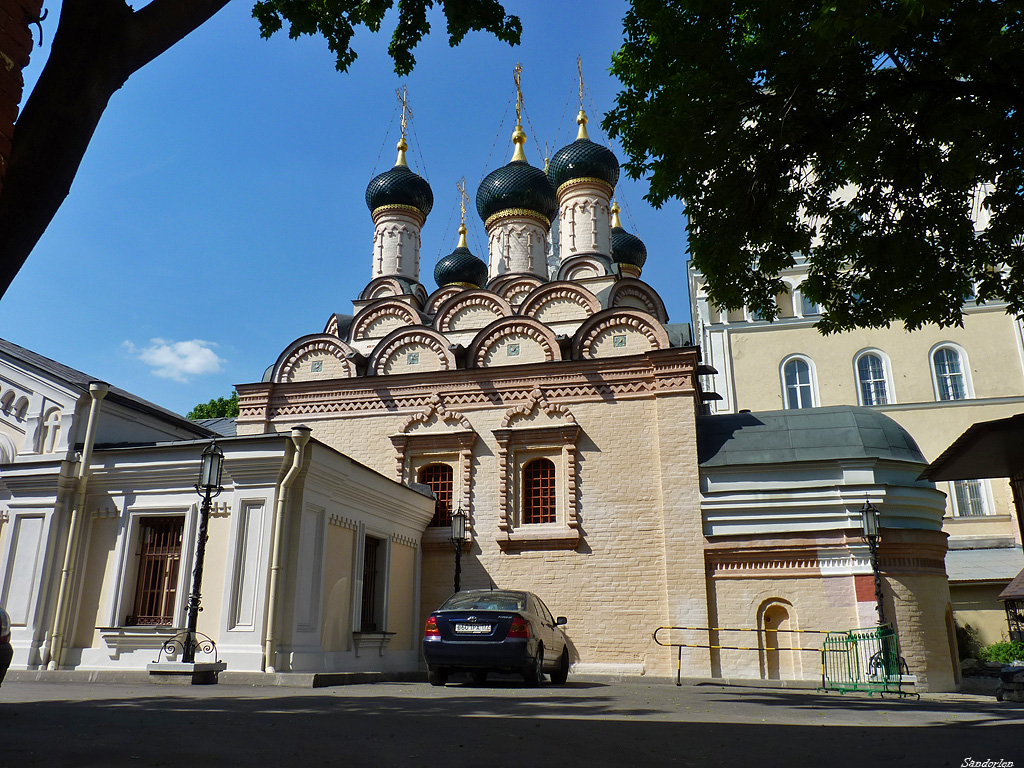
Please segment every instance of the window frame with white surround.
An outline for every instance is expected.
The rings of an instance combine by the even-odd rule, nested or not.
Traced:
[[[984,479],[969,479],[949,481],[949,501],[951,514],[954,519],[965,520],[973,520],[993,516],[995,512],[990,483]],[[965,513],[962,507],[961,498],[958,488],[964,488],[967,493],[971,484],[976,484],[977,492],[976,497],[977,503],[980,507],[980,513],[972,510]],[[968,505],[972,505],[976,502],[971,501]]]
[[[783,406],[784,410],[798,410],[820,406],[815,367],[813,361],[809,356],[799,353],[787,355],[780,363],[779,370]],[[789,389],[789,384],[787,380],[787,369],[792,363],[801,362],[807,367],[808,375],[808,380],[807,384],[799,382],[795,385],[798,389],[804,387],[809,387],[811,405],[801,405],[794,407],[790,406]]]
[[[951,402],[974,399],[975,395],[971,378],[969,361],[966,351],[963,347],[956,343],[945,341],[934,345],[929,351],[928,360],[933,386],[933,392],[936,402]],[[943,397],[944,392],[948,394],[949,388],[941,383],[941,379],[949,379],[952,375],[948,373],[940,374],[936,363],[936,356],[943,351],[950,351],[956,353],[960,369],[959,374],[962,379],[963,396],[957,397]]]
[[[123,527],[118,537],[116,586],[108,605],[106,626],[98,629],[108,647],[120,654],[158,648],[186,625],[188,597],[190,591],[198,517],[198,504],[172,504],[159,506],[129,508],[124,513]],[[143,520],[183,516],[182,542],[177,579],[175,606],[171,623],[156,625],[129,625],[126,620],[135,606],[138,583],[138,553]]]
[[[853,361],[853,365],[858,401],[859,406],[874,406],[891,405],[897,402],[894,390],[891,362],[887,354],[876,348],[865,348],[856,354]],[[866,382],[862,375],[861,363],[869,357],[877,358],[880,368],[881,377],[871,379]],[[883,402],[868,402],[865,396],[865,383],[874,384],[880,381],[883,386]]]

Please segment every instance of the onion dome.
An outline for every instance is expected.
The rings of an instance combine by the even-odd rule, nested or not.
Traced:
[[[433,204],[433,194],[428,182],[409,168],[406,162],[405,150],[409,147],[403,137],[398,144],[398,156],[395,166],[391,169],[374,177],[368,184],[365,195],[366,203],[372,214],[383,207],[412,208],[420,212],[424,218],[429,214]]]
[[[434,277],[438,287],[455,284],[467,287],[481,288],[486,284],[488,277],[488,266],[484,261],[470,252],[466,239],[467,230],[464,225],[459,228],[460,238],[456,249],[451,253],[441,258],[435,266]]]
[[[619,177],[619,164],[614,154],[607,148],[590,140],[586,130],[587,117],[581,108],[576,120],[580,127],[577,138],[574,142],[558,150],[551,158],[548,169],[548,175],[551,183],[557,190],[570,181],[585,179],[596,179],[605,183],[614,189]]]
[[[557,216],[558,206],[554,190],[544,171],[528,164],[522,146],[527,138],[521,126],[517,125],[512,137],[517,149],[508,164],[488,174],[479,187],[476,198],[477,211],[486,224],[494,215],[504,212],[520,211],[527,215],[538,214],[549,222]]]
[[[612,207],[612,225],[611,234],[613,262],[626,267],[625,272],[634,272],[638,275],[645,263],[647,258],[646,246],[639,238],[627,232],[621,225],[619,217],[620,206],[616,202]]]

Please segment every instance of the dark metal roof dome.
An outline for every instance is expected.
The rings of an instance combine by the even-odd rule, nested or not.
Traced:
[[[551,159],[548,166],[548,176],[556,190],[569,181],[587,178],[602,180],[614,189],[619,177],[619,163],[614,154],[607,148],[591,141],[586,129],[588,119],[581,105],[576,121],[579,126],[578,136],[574,142],[558,150]]]
[[[371,213],[385,206],[406,206],[415,208],[426,218],[433,206],[433,194],[428,182],[409,168],[405,161],[405,150],[407,146],[403,138],[398,145],[399,152],[398,160],[393,168],[374,177],[368,184],[365,195],[366,204]]]
[[[454,284],[467,284],[481,288],[486,284],[488,276],[488,266],[483,260],[471,253],[467,246],[465,237],[466,231],[465,226],[460,226],[460,242],[453,252],[441,258],[437,263],[434,270],[434,278],[438,287]]]
[[[621,227],[613,227],[611,231],[612,251],[613,262],[630,264],[642,269],[646,261],[647,255],[646,246],[639,238],[629,233]]]
[[[611,231],[612,259],[615,263],[632,265],[642,270],[647,258],[647,252],[645,244],[637,237],[626,231],[621,225],[619,216],[620,208],[617,202],[614,202],[611,209],[612,214]]]
[[[601,180],[613,188],[618,181],[620,169],[618,161],[615,156],[609,149],[586,138],[578,138],[572,143],[558,150],[551,158],[548,169],[548,177],[556,190],[569,181],[586,178],[593,178]]]
[[[514,209],[520,209],[538,213],[550,221],[557,216],[558,207],[554,189],[543,170],[534,167],[522,160],[514,160],[506,165],[491,172],[483,181],[478,189],[476,200],[477,211],[484,222],[497,213]]]

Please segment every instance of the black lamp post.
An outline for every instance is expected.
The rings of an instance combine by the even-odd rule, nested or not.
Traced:
[[[195,657],[197,623],[201,599],[201,588],[206,547],[208,523],[212,499],[222,491],[221,480],[223,466],[224,454],[214,440],[202,453],[200,480],[195,486],[196,490],[203,498],[200,515],[196,559],[192,589],[188,602],[188,618],[187,631],[183,646],[182,659],[183,663],[194,663]]]
[[[461,569],[461,561],[462,549],[467,537],[467,532],[468,514],[464,512],[460,506],[451,516],[451,533],[450,540],[455,548],[455,561],[454,590],[456,593],[460,591]]]
[[[866,501],[864,506],[861,510],[863,535],[868,544],[870,557],[870,561],[873,573],[875,589],[876,609],[878,616],[878,625],[882,626],[887,624],[884,613],[882,583],[878,559],[878,545],[880,540],[879,523],[879,512],[870,502]]]

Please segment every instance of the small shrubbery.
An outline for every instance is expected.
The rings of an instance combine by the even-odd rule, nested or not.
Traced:
[[[979,636],[977,630],[969,624],[962,626],[956,624],[955,629],[959,655],[960,660],[981,658],[980,655],[982,648]]]
[[[978,652],[977,658],[983,661],[990,662],[995,662],[1006,664],[1016,661],[1024,661],[1024,642],[1003,641],[983,648]]]

